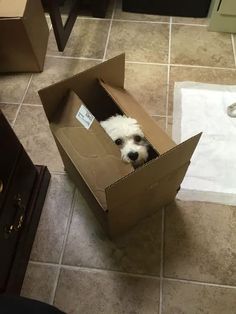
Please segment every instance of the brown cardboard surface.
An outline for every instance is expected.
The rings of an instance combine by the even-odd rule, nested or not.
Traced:
[[[8,19],[0,20],[0,31],[1,35],[0,40],[0,72],[17,72],[22,70],[26,72],[31,71],[36,71],[38,70],[34,55],[32,51],[31,45],[21,19],[12,19],[9,21]]]
[[[28,0],[0,0],[0,18],[15,17],[22,17],[24,14],[25,8],[27,1]]]
[[[133,226],[140,220],[158,210],[173,200],[188,168],[191,157],[200,138],[201,134],[195,136],[177,146],[155,123],[135,100],[124,88],[124,55],[120,55],[70,78],[42,89],[39,93],[41,99],[65,167],[102,223],[109,230],[109,234],[115,236],[124,232]],[[134,171],[120,160],[120,152],[96,120],[88,131],[78,125],[74,117],[82,101],[98,120],[111,115],[119,106],[124,113],[137,119],[150,143],[161,153],[160,157],[152,160]],[[71,93],[70,105],[65,107],[66,97],[70,89],[74,90],[79,97]],[[107,209],[106,215],[101,214],[102,207]]]
[[[105,188],[133,171],[132,165],[121,162],[120,153],[119,149],[112,141],[97,121],[94,118],[92,125],[88,130],[76,119],[76,115],[82,103],[78,96],[71,90],[67,101],[57,113],[51,125],[51,130],[77,169],[100,204],[105,210],[107,207],[105,193]]]
[[[36,0],[32,1],[27,1],[27,3],[24,16],[22,20],[23,23],[32,48],[33,53],[35,57],[35,62],[37,65],[37,71],[42,71],[44,65],[46,54],[48,42],[49,34],[48,24],[47,23],[41,1]]]
[[[176,194],[180,183],[183,179],[191,157],[200,138],[201,134],[198,134],[170,150],[156,159],[151,161],[138,169],[130,175],[118,181],[106,189],[106,193],[107,205],[109,209],[108,218],[113,231],[118,220],[119,221],[123,221],[124,228],[133,225],[134,220],[138,221],[150,210],[151,212],[153,207],[149,204],[152,203],[158,208],[159,204],[163,205],[170,202]],[[121,217],[125,214],[125,220]],[[144,210],[147,206],[149,210]],[[133,201],[137,199],[139,201]]]
[[[113,86],[122,87],[124,86],[124,77],[125,59],[125,55],[123,54],[114,58],[102,63],[95,66],[87,70],[77,74],[69,78],[57,83],[43,89],[38,92],[44,107],[45,112],[49,121],[51,121],[51,117],[57,109],[58,105],[62,100],[70,89],[74,91],[86,105],[89,110],[98,118],[96,114],[98,106],[105,106],[106,111],[110,111],[109,106],[111,102],[104,103],[104,94],[98,81],[100,79],[110,82]]]
[[[178,169],[174,171],[170,174],[156,181],[156,183],[150,186],[146,185],[144,189],[134,195],[125,202],[121,204],[117,203],[113,203],[111,209],[108,213],[108,222],[109,234],[114,237],[121,234],[126,232],[144,218],[149,216],[162,209],[162,207],[167,205],[172,202],[176,195],[185,174],[189,166],[189,162]],[[129,186],[130,190],[137,188]]]
[[[93,194],[84,180],[67,154],[55,137],[55,139],[56,143],[62,159],[65,169],[68,173],[71,179],[77,187],[82,195],[83,195],[90,208],[99,221],[103,228],[108,232],[107,212],[103,210],[103,209]]]
[[[147,139],[158,152],[158,153],[162,154],[172,148],[176,145],[172,139],[154,122],[148,114],[128,91],[123,88],[114,87],[101,81],[100,82],[101,85],[112,98],[119,106],[126,115],[135,118],[140,124],[143,128],[143,130]]]
[[[1,59],[0,68],[0,72],[38,72],[43,70],[43,66],[46,53],[49,32],[47,24],[40,0],[31,0],[23,1],[20,0],[16,1],[7,1],[7,6],[10,10],[22,8],[24,3],[24,10],[21,16],[14,18],[10,17],[0,18],[0,61]],[[13,2],[10,6],[9,3]],[[0,16],[1,14],[1,8],[0,10]]]

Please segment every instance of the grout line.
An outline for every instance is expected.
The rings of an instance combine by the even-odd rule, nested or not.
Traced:
[[[115,0],[113,5],[113,9],[112,14],[110,21],[110,25],[109,26],[107,38],[105,46],[104,53],[102,61],[104,62],[106,57],[107,51],[108,46],[110,37],[111,30],[114,17],[116,5],[116,0]]]
[[[23,103],[22,106],[26,106],[37,107],[44,107],[42,105],[38,104],[33,104]]]
[[[170,19],[169,34],[169,38],[168,55],[168,61],[167,76],[167,80],[166,97],[166,116],[168,116],[169,106],[169,101],[170,79],[170,73],[171,55],[171,48],[172,30],[172,16]],[[166,123],[165,128],[167,132],[168,123],[168,120],[166,118]]]
[[[60,273],[62,262],[63,257],[66,245],[67,239],[69,232],[72,218],[73,214],[76,197],[76,189],[74,185],[74,189],[71,203],[69,216],[68,219],[66,227],[65,235],[64,236],[63,243],[59,260],[57,272],[55,282],[51,296],[50,300],[50,304],[53,304],[54,302],[56,292],[58,284]]]
[[[100,21],[109,21],[112,19],[110,18],[106,18],[92,17],[93,16],[89,17],[91,16],[85,17],[87,16],[78,15],[77,18],[79,20],[93,20],[97,21],[95,20]]]
[[[55,267],[59,269],[63,268],[65,269],[78,271],[79,270],[94,272],[107,273],[107,272],[111,273],[115,273],[128,276],[135,277],[145,278],[158,279],[160,280],[161,278],[157,276],[144,274],[128,273],[120,271],[114,270],[101,269],[97,268],[92,268],[81,266],[74,266],[63,264],[59,264],[47,262],[34,261],[30,260],[29,263],[36,265],[47,266]],[[236,289],[236,286],[231,285],[217,284],[211,283],[192,280],[181,279],[168,277],[163,276],[162,281],[166,280],[167,281],[181,282],[184,283],[200,285],[205,286],[210,286],[222,288],[227,288]]]
[[[51,170],[50,173],[54,175],[67,175],[67,172],[65,171],[57,171]]]
[[[164,231],[165,213],[165,209],[163,206],[162,210],[162,214],[161,235],[161,253],[160,270],[160,288],[159,305],[159,314],[163,313],[162,312],[163,296],[163,278],[164,260]]]
[[[12,123],[12,127],[14,127],[15,123],[21,108],[26,95],[29,88],[30,84],[32,80],[33,75],[32,73],[30,77],[24,93],[18,108],[14,119]]]
[[[208,25],[206,24],[200,24],[188,23],[176,22],[172,22],[172,24],[176,25],[191,26],[195,26],[199,27],[197,26],[204,27],[208,27]]]
[[[96,58],[81,57],[71,56],[59,55],[55,55],[47,54],[46,57],[55,58],[61,58],[70,59],[81,60],[96,61],[100,61],[101,63],[102,59]]]
[[[236,53],[234,39],[233,34],[231,34],[231,38],[233,50],[234,59],[235,65],[236,67]]]
[[[61,252],[61,255],[59,261],[59,265],[63,264],[62,263],[62,259],[63,259],[64,252],[66,245],[66,243],[69,232],[70,227],[73,214],[75,204],[76,198],[77,200],[76,187],[74,186],[73,196],[72,198],[70,211],[66,228],[63,244]]]
[[[127,60],[124,62],[132,64],[137,64],[163,66],[172,66],[181,67],[200,68],[210,69],[219,70],[230,70],[235,71],[236,69],[233,67],[224,67],[206,66],[200,65],[182,64],[173,63],[167,64],[169,63],[148,62],[138,61]],[[99,62],[103,61],[103,59],[82,57],[69,56],[61,55],[52,55],[48,54],[45,56],[52,58],[58,58],[73,59],[80,60],[99,61]]]
[[[30,261],[31,264],[39,265],[44,266],[50,266],[58,268],[63,268],[69,270],[79,271],[80,270],[92,272],[109,273],[114,273],[131,277],[135,277],[144,278],[148,279],[148,278],[161,280],[160,279],[160,277],[153,275],[142,274],[134,273],[127,273],[122,271],[105,269],[96,268],[96,267],[91,268],[83,266],[75,266],[63,264],[59,264],[43,262],[34,261]]]
[[[135,64],[150,65],[162,66],[166,66],[169,64],[165,63],[159,63],[149,62],[135,61],[131,61],[127,60],[126,63]]]
[[[58,268],[62,265],[56,264],[58,263],[48,262],[38,261],[30,260],[29,263],[36,265],[45,266],[49,266]]]
[[[235,71],[235,68],[231,67],[232,68],[222,67],[209,66],[197,65],[184,64],[166,63],[158,63],[146,62],[132,61],[126,60],[126,63],[138,64],[149,65],[166,66],[171,66],[182,67],[199,68],[213,69],[220,70],[231,70]]]
[[[179,67],[188,67],[193,68],[191,67],[195,68],[193,67],[200,68],[212,69],[221,70],[231,70],[235,71],[235,68],[231,67],[221,67],[209,66],[197,65],[181,64],[177,64],[173,63],[172,65],[172,63],[169,65]]]
[[[221,288],[225,288],[236,289],[236,286],[220,284],[211,283],[203,282],[192,280],[179,279],[175,278],[168,277],[164,277],[164,280],[176,282],[179,282],[183,283],[199,285],[206,286],[216,287]]]
[[[3,104],[10,105],[19,105],[22,103],[18,102],[12,102],[4,101],[0,101],[0,104],[3,105]]]
[[[180,25],[187,26],[202,27],[206,27],[209,25],[205,24],[198,24],[190,23],[174,22],[156,21],[140,20],[123,19],[119,19],[115,18],[114,21],[119,22],[125,22],[136,23],[140,23],[157,24],[169,24]],[[172,17],[170,17],[170,20],[172,20]]]
[[[168,25],[169,23],[170,22],[158,21],[153,21],[139,20],[123,19],[115,19],[117,18],[113,19],[113,21],[117,22],[121,22],[136,23],[141,23],[156,24],[163,24]]]

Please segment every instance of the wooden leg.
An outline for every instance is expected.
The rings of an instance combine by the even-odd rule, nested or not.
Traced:
[[[109,2],[109,0],[92,0],[92,13],[94,17],[101,18],[105,18],[106,13],[108,4]]]
[[[49,12],[52,24],[53,29],[55,36],[58,48],[59,51],[63,51],[65,47],[70,35],[78,14],[79,0],[74,0],[71,7],[67,20],[64,27],[63,24],[62,19],[60,11],[60,6],[58,2],[54,0],[48,0],[47,3],[48,12]]]

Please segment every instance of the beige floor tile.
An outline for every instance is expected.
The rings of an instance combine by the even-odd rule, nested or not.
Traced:
[[[172,23],[189,24],[207,25],[208,25],[209,22],[208,18],[197,18],[181,17],[172,17]]]
[[[12,102],[16,102],[20,103],[21,102],[27,87],[30,78],[30,74],[19,74],[13,73],[15,74],[1,74],[0,77],[0,102],[6,102],[10,103]]]
[[[172,138],[172,129],[173,121],[173,117],[168,117],[167,120],[167,131],[168,135]]]
[[[128,276],[121,274],[109,272],[84,271],[80,270],[76,271],[72,270],[62,269],[60,276],[55,298],[55,305],[69,314],[75,314],[79,313],[90,314],[110,314],[130,313],[149,314],[158,314],[159,298],[159,279],[137,277],[133,276]]]
[[[31,254],[31,260],[47,262],[58,263],[60,257],[69,216],[71,208],[74,189],[73,185],[66,175],[52,175],[50,183],[49,188],[43,209],[33,246]]]
[[[234,62],[231,35],[226,33],[208,32],[207,27],[196,26],[174,25],[172,27],[171,50],[171,63],[194,65],[212,66],[221,67],[236,67]]]
[[[131,92],[131,93],[150,115],[166,115],[166,99],[167,77],[167,66],[150,65],[142,64],[138,64],[126,63],[125,78],[125,86],[127,90]]]
[[[160,268],[161,232],[161,213],[160,211],[155,215],[145,220],[124,236],[112,241],[108,239],[88,207],[82,197],[78,193],[77,201],[75,206],[64,255],[62,263],[71,265],[124,271],[134,273],[153,274],[159,276]]]
[[[94,1],[90,1],[84,0],[86,1],[80,1],[78,13],[78,16],[90,18],[93,18],[91,5],[93,2]],[[75,0],[65,0],[64,3],[63,7],[60,8],[60,10],[63,16],[67,16],[74,1]],[[106,13],[105,18],[111,18],[114,5],[114,0],[110,0],[108,4],[107,10]],[[99,6],[99,1],[98,4]]]
[[[36,164],[40,164],[48,166],[50,171],[63,171],[64,169],[59,153],[49,127],[47,119],[42,106],[28,106],[23,105],[20,110],[15,123],[14,128],[16,134],[32,160]]]
[[[64,51],[59,53],[56,43],[54,33],[52,30],[50,33],[49,43],[48,47],[47,54],[52,55],[59,55],[75,57],[81,57],[103,59],[105,47],[107,39],[110,22],[109,20],[82,19],[78,18],[74,26]]]
[[[170,71],[170,79],[169,102],[168,114],[171,116],[173,111],[173,98],[174,86],[175,82],[190,81],[205,83],[219,84],[232,85],[236,84],[236,70],[227,70],[207,68],[185,67],[171,66]]]
[[[112,25],[106,57],[108,59],[117,55],[124,52],[126,53],[126,60],[130,61],[149,62],[166,63],[168,59],[169,28],[168,24],[128,22],[118,21],[114,21]]]
[[[167,117],[152,116],[152,117],[154,120],[162,130],[166,131],[166,121]]]
[[[170,17],[166,16],[155,15],[147,14],[134,13],[130,12],[122,11],[122,1],[117,1],[114,15],[114,19],[132,20],[141,21],[145,21],[164,22],[168,22],[170,21]]]
[[[41,265],[37,265],[29,262],[21,292],[21,296],[41,301],[46,303],[50,303],[53,291],[57,277],[57,268],[53,266]]]
[[[93,66],[99,62],[88,60],[81,60],[61,58],[55,58],[47,57],[43,72],[39,74],[35,74],[33,77],[27,93],[25,98],[24,103],[33,104],[42,104],[38,95],[38,90],[39,90],[52,84],[69,77],[82,71]]]
[[[19,105],[15,104],[7,104],[1,103],[0,106],[0,111],[1,109],[3,113],[6,118],[11,125],[14,120],[16,116],[17,111],[19,107]]]
[[[163,286],[164,286],[163,293],[163,314],[175,314],[179,313],[184,314],[220,314],[225,313],[230,314],[234,314],[236,306],[236,289],[224,288],[223,287],[207,286],[196,284],[187,283],[170,281],[165,280]]]
[[[235,231],[236,225],[236,207],[225,206],[218,204],[199,202],[184,202],[178,201],[166,209],[165,250],[164,258],[165,262],[164,269],[165,276],[177,278],[193,280],[223,284],[236,285],[236,235]]]
[[[49,30],[50,29],[52,24],[51,25],[51,20],[49,15],[48,14],[44,15],[46,16],[46,20],[48,25]]]

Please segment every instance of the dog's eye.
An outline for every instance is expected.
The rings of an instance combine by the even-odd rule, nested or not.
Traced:
[[[120,146],[121,145],[123,144],[123,140],[119,138],[115,140],[115,144]]]
[[[140,142],[142,140],[141,136],[137,135],[134,136],[134,141],[136,142]]]

